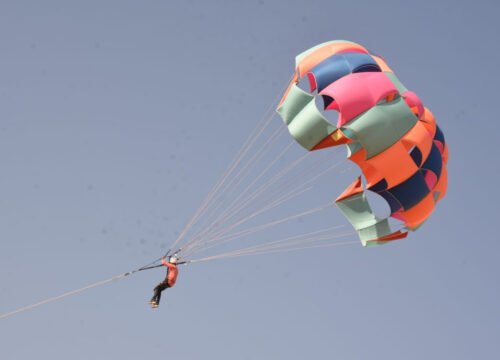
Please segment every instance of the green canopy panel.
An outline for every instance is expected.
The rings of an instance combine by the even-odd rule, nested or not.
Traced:
[[[288,127],[290,133],[298,143],[306,149],[311,150],[319,143],[329,135],[333,133],[337,128],[328,122],[316,106],[314,96],[302,90],[295,84],[293,84],[287,96],[277,111],[281,116]]]
[[[384,72],[386,75],[391,81],[397,89],[399,93],[401,95],[408,91],[408,90],[397,77],[393,72]]]
[[[342,127],[341,131],[351,132],[355,134],[356,139],[362,147],[366,149],[367,159],[375,156],[390,147],[395,143],[414,126],[417,120],[402,97],[398,97],[397,99],[391,102],[378,104],[358,116]]]
[[[370,246],[383,244],[386,242],[378,242],[374,240],[394,234],[390,227],[388,218],[380,219],[376,217],[368,201],[364,191],[363,191],[337,201],[336,204],[341,211],[357,232],[363,246]]]
[[[365,228],[358,230],[358,234],[363,246],[367,246],[380,245],[386,242],[380,242],[372,241],[393,234],[389,224],[388,219],[381,219],[375,224]]]

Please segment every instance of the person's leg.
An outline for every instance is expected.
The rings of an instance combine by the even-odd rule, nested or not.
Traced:
[[[153,295],[151,299],[150,298],[150,302],[151,304],[156,303],[156,301],[158,294],[159,289],[157,285],[153,290]]]
[[[167,282],[165,281],[160,283],[154,288],[154,294],[150,302],[153,304],[153,303],[159,305],[162,291],[166,289],[168,286]]]

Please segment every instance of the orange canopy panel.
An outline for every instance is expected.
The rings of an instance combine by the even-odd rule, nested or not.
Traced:
[[[428,108],[424,107],[424,112],[420,120],[423,122],[426,127],[427,130],[431,136],[433,138],[436,132],[436,125],[435,118],[433,114]]]
[[[399,184],[413,175],[419,168],[421,164],[415,164],[409,153],[413,146],[417,146],[422,154],[423,159],[426,159],[430,152],[432,145],[432,139],[423,123],[419,121],[415,125],[410,131],[403,136],[403,138],[381,153],[369,159],[366,159],[366,151],[361,150],[352,155],[350,159],[360,167],[367,180],[367,187],[370,187],[385,178],[389,188]]]
[[[340,201],[355,195],[363,192],[363,188],[361,180],[361,177],[358,177],[354,182],[349,185],[346,189],[336,200],[336,202]]]
[[[340,145],[345,144],[352,142],[351,140],[344,135],[340,129],[335,130],[332,134],[328,136],[315,146],[312,150],[317,150],[326,148]]]
[[[393,233],[376,239],[371,240],[367,240],[367,243],[380,244],[402,239],[406,238],[408,236],[408,232],[397,231]]]
[[[416,205],[409,209],[410,210],[396,212],[393,217],[404,221],[406,227],[410,229],[415,229],[419,227],[431,214],[435,207],[435,203],[432,192],[427,195],[427,196]]]
[[[445,144],[443,153],[442,154],[442,158],[444,163],[446,164],[448,161],[448,148],[447,144]]]

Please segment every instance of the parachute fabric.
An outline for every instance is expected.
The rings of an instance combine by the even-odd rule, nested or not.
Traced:
[[[353,42],[342,40],[336,40],[317,45],[297,56],[295,73],[277,109],[293,138],[308,151],[312,151],[346,144],[348,158],[359,166],[367,183],[364,187],[360,176],[336,199],[336,204],[357,232],[362,244],[366,246],[382,244],[406,237],[409,230],[415,230],[424,223],[433,211],[436,205],[445,195],[447,187],[446,163],[448,158],[448,149],[442,132],[436,123],[433,114],[423,104],[419,97],[405,87],[381,57],[370,53],[366,48]],[[376,216],[366,197],[365,189],[380,195],[390,206],[390,215],[384,218]],[[316,97],[321,97],[324,105],[323,111],[338,111],[337,124],[331,124],[316,105]],[[404,226],[394,231],[389,223],[390,217],[400,220]],[[299,83],[308,80],[310,92],[299,87]]]

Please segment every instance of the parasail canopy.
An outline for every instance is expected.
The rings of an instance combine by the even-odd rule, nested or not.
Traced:
[[[448,156],[448,150],[443,134],[430,110],[425,107],[419,97],[404,86],[381,57],[370,53],[366,48],[353,42],[342,40],[335,40],[318,45],[298,55],[294,75],[277,109],[293,138],[308,151],[346,144],[348,158],[359,166],[366,181],[364,186],[360,175],[336,200],[336,204],[357,232],[364,246],[382,244],[406,237],[409,230],[415,230],[425,222],[446,192],[447,184],[446,164]],[[390,206],[390,215],[384,218],[376,216],[367,199],[366,190],[379,194]],[[322,114],[327,111],[336,111],[339,115],[334,125]],[[392,229],[389,221],[390,217],[400,220],[403,224],[401,229]],[[323,109],[319,109],[316,104],[316,97],[323,99]],[[298,86],[303,81],[307,81],[309,92]]]

